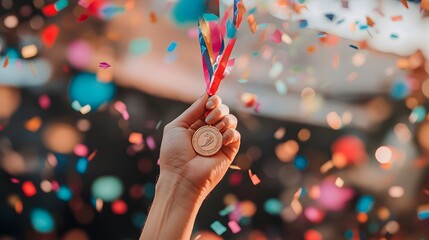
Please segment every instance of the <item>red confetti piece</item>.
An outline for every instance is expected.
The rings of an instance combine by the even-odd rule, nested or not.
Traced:
[[[252,173],[251,169],[248,170],[249,176],[253,184],[256,185],[260,183],[261,181],[257,175],[256,174],[252,174]]]
[[[35,195],[37,192],[37,191],[33,183],[29,181],[27,181],[22,184],[22,189],[24,193],[27,197],[31,197]]]
[[[402,4],[408,9],[409,7],[407,1],[408,0],[401,0]]]
[[[52,24],[50,25],[44,29],[43,29],[41,38],[45,46],[49,48],[50,47],[54,44],[57,38],[59,33],[59,29],[57,25]]]
[[[50,17],[54,16],[59,13],[58,12],[56,9],[54,4],[49,4],[44,7],[43,7],[42,11],[45,16]]]
[[[125,214],[127,211],[127,206],[125,202],[121,200],[117,200],[113,202],[111,208],[112,206],[112,212],[119,215]]]
[[[89,17],[89,16],[85,14],[82,14],[78,17],[77,22],[81,22],[86,21]]]
[[[283,35],[281,31],[280,30],[276,29],[274,33],[272,34],[270,39],[271,39],[272,42],[279,44],[282,42],[282,35]]]
[[[403,19],[403,17],[399,15],[400,16],[392,16],[391,19],[393,22],[402,21]]]

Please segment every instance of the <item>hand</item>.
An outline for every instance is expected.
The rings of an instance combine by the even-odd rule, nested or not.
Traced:
[[[186,186],[189,193],[205,198],[209,193],[219,182],[223,177],[238,151],[240,144],[240,133],[235,129],[237,125],[237,118],[229,113],[229,108],[221,102],[221,98],[217,96],[210,97],[205,93],[191,106],[182,114],[170,123],[165,126],[163,138],[160,153],[160,165],[161,171],[160,178],[168,182],[168,179],[176,179],[176,181],[171,180],[171,184],[178,184]],[[221,150],[214,155],[209,157],[200,156],[194,150],[191,143],[193,135],[197,129],[207,124],[212,125],[219,129],[222,134],[223,140]],[[207,109],[210,112],[205,119],[204,115]]]

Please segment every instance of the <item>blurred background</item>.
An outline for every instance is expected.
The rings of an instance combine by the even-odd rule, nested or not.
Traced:
[[[429,1],[379,0],[243,0],[246,9],[233,54],[236,63],[222,83],[218,93],[238,118],[242,141],[241,149],[224,179],[206,200],[198,215],[192,239],[303,239],[307,240],[364,239],[429,239],[429,116],[427,112],[429,93]],[[233,0],[78,0],[0,0],[0,239],[51,239],[74,240],[101,239],[138,239],[152,201],[159,168],[157,163],[163,127],[201,95],[205,88],[198,39],[197,20],[203,14],[213,13],[222,17],[232,4]]]

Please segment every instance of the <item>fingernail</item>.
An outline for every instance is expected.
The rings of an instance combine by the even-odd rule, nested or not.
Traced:
[[[207,107],[211,109],[212,108],[213,108],[215,104],[214,101],[210,100],[207,102]]]
[[[225,132],[225,134],[223,134],[222,139],[223,144],[226,145],[227,141],[226,143],[228,136]]]
[[[210,114],[206,117],[206,121],[205,119],[206,123],[210,124],[209,123],[213,120],[213,115],[210,115]]]
[[[223,122],[221,122],[217,124],[216,125],[215,127],[220,131],[225,127],[225,123]]]

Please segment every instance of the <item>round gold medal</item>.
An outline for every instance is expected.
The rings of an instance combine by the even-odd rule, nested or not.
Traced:
[[[192,145],[194,149],[199,155],[206,156],[211,156],[217,153],[220,149],[222,145],[222,135],[218,129],[212,126],[204,126],[200,128],[194,133],[192,141]]]

